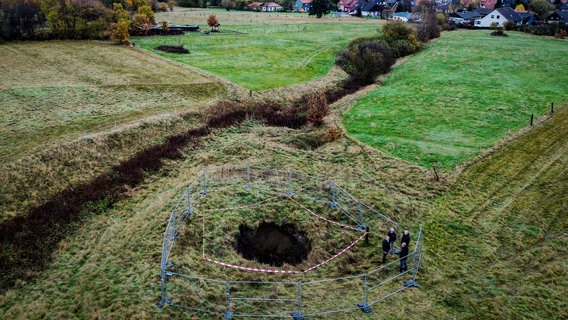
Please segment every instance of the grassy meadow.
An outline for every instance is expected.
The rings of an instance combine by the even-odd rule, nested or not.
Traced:
[[[568,52],[564,41],[513,32],[507,33],[509,37],[490,37],[488,30],[446,32],[421,52],[390,73],[381,87],[360,100],[355,105],[344,117],[344,123],[351,136],[392,155],[428,167],[434,164],[449,169],[491,147],[499,140],[528,124],[532,113],[537,117],[550,109],[550,102],[563,103],[568,97],[565,84],[568,80]]]
[[[94,42],[51,41],[36,43],[13,43],[0,45],[0,53],[3,57],[0,63],[0,125],[0,160],[5,163],[19,159],[22,155],[29,154],[61,139],[68,140],[90,133],[112,128],[150,116],[167,112],[197,110],[207,101],[223,95],[228,91],[219,81],[142,52],[123,47]]]
[[[303,14],[266,14],[249,12],[227,13],[221,11],[199,10],[194,12],[175,12],[158,15],[157,19],[179,24],[199,24],[202,31],[210,30],[206,22],[209,14],[215,14],[221,25],[221,32],[208,35],[197,32],[188,32],[183,36],[160,36],[137,38],[132,39],[140,47],[169,58],[207,71],[230,80],[247,89],[255,91],[299,84],[322,77],[327,74],[333,65],[336,52],[343,48],[354,38],[375,35],[380,25],[378,20],[369,20],[342,18],[329,18],[318,21]],[[160,45],[182,45],[189,50],[190,54],[166,53],[153,49]]]
[[[169,306],[155,307],[160,298],[160,264],[163,234],[170,214],[187,185],[202,172],[245,163],[331,179],[364,202],[395,220],[415,237],[420,225],[425,229],[424,257],[417,280],[421,287],[408,289],[375,305],[370,315],[357,311],[322,316],[317,319],[560,319],[567,309],[568,262],[566,233],[568,200],[568,104],[558,102],[553,115],[540,117],[534,128],[524,127],[515,139],[436,180],[425,159],[429,151],[408,148],[407,153],[396,153],[361,137],[354,128],[357,118],[363,127],[380,128],[377,114],[389,109],[390,133],[412,125],[413,140],[431,144],[428,136],[419,134],[431,126],[435,114],[444,114],[444,122],[435,123],[448,150],[459,155],[437,160],[449,169],[525,125],[531,113],[542,115],[548,105],[535,97],[538,92],[558,99],[557,87],[538,70],[566,70],[565,61],[546,66],[538,61],[567,52],[553,40],[510,33],[510,38],[491,38],[477,32],[446,33],[420,54],[399,65],[381,86],[370,86],[331,105],[323,127],[305,126],[299,129],[268,126],[250,119],[231,127],[212,130],[158,163],[136,157],[147,149],[161,155],[159,146],[169,146],[206,121],[206,108],[223,96],[248,102],[248,92],[205,73],[171,61],[150,53],[92,42],[14,43],[0,46],[0,51],[12,59],[11,65],[0,61],[0,103],[4,125],[3,148],[11,153],[0,173],[0,227],[49,202],[64,204],[71,199],[56,196],[84,189],[83,183],[104,180],[109,184],[129,178],[141,182],[120,190],[122,196],[109,205],[106,198],[81,203],[77,220],[53,222],[59,240],[45,239],[49,258],[43,267],[25,269],[13,287],[0,287],[0,319],[212,319],[210,315]],[[262,35],[257,50],[271,51],[267,29],[276,33],[275,42],[297,44],[285,31],[305,24],[311,38],[305,39],[313,53],[325,47],[315,26],[332,33],[331,18],[318,21],[305,15],[240,13],[202,10],[181,10],[157,16],[179,23],[203,23],[211,12],[217,14],[223,28],[248,27]],[[257,276],[200,261],[199,224],[194,225],[175,248],[185,260],[179,265],[212,279],[254,279],[295,281],[287,276]],[[371,245],[360,244],[313,274],[314,278],[328,278],[377,268],[381,259],[380,242],[387,230],[371,230]],[[495,41],[505,41],[511,51],[524,42],[528,47],[500,60],[482,60],[496,74],[509,64],[524,62],[528,68],[505,74],[535,93],[521,95],[514,83],[473,68],[465,54],[472,50],[485,54],[493,51]],[[252,95],[252,99],[289,99],[295,88],[317,87],[331,66],[332,50],[312,55],[313,75],[299,77],[290,83],[306,85]],[[229,77],[247,73],[234,70],[235,66],[218,64],[219,71],[203,69],[254,90],[273,87],[259,64],[249,72],[250,83]],[[405,79],[445,79],[459,87],[463,119],[444,105],[450,100],[432,84],[401,82]],[[218,295],[205,291],[199,283],[186,292],[176,292],[179,296],[201,302],[196,307],[216,305],[217,311],[224,312],[224,288],[218,288]],[[252,30],[246,34],[188,35],[180,39],[198,42],[213,38],[230,51],[236,39],[246,39],[253,46]],[[315,253],[322,257],[351,241],[335,230],[328,243],[322,230]],[[500,90],[485,84],[499,80],[502,89],[517,95],[514,100],[484,110],[487,101],[504,99],[505,94],[483,97],[481,92],[494,93]],[[381,90],[407,92],[415,86],[429,103],[416,103],[411,111],[406,105],[417,96],[380,96]],[[480,77],[460,85],[462,74],[450,73],[437,60],[468,66],[467,71]],[[344,296],[347,302],[359,301],[359,296],[334,291],[325,284],[309,294],[324,303],[329,294]],[[212,215],[212,237],[240,223],[235,215],[226,219]],[[300,223],[317,225],[315,219],[303,216],[300,210],[277,201],[272,209],[290,213]],[[376,32],[376,20],[336,20],[350,29]],[[134,40],[145,49],[161,44],[177,44],[177,37],[156,37]],[[207,248],[208,254],[231,242],[226,232]],[[10,258],[11,249],[26,250],[0,241],[0,259]],[[36,132],[59,126],[63,132],[42,136]],[[264,62],[267,69],[276,62],[278,73],[285,69],[278,59]],[[338,131],[342,135],[323,144],[313,144]],[[497,122],[494,107],[510,113]],[[118,175],[117,171],[133,167],[133,177]],[[135,125],[112,125],[112,121],[125,122],[144,119]],[[465,45],[461,59],[450,49]],[[97,60],[98,55],[122,57],[117,60]],[[241,259],[232,252],[225,251],[224,259]],[[155,80],[168,89],[153,91]],[[286,61],[298,61],[300,48]],[[88,117],[96,111],[109,113],[103,117]],[[251,210],[251,217],[272,213]],[[131,80],[145,83],[139,88],[132,86]],[[457,147],[461,137],[467,153]],[[466,95],[478,92],[479,101]],[[422,116],[405,117],[412,111]],[[246,64],[242,55],[235,62]],[[161,105],[151,110],[152,101]],[[39,60],[45,68],[33,64]],[[88,124],[72,126],[84,120]]]

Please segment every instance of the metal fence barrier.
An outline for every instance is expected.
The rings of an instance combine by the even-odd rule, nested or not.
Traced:
[[[298,320],[308,317],[355,310],[360,310],[366,313],[372,311],[372,306],[410,287],[418,286],[416,279],[422,256],[423,235],[421,227],[413,249],[407,257],[408,270],[400,272],[395,270],[400,263],[400,258],[367,273],[343,277],[309,281],[249,281],[222,279],[213,279],[176,272],[170,260],[173,246],[180,238],[180,230],[188,225],[189,220],[201,215],[202,253],[206,260],[206,218],[213,218],[216,211],[240,209],[251,209],[269,200],[264,200],[243,204],[238,201],[244,191],[257,191],[276,197],[286,198],[302,206],[303,202],[333,208],[324,212],[315,212],[305,207],[311,213],[326,221],[359,231],[365,231],[367,221],[378,221],[382,231],[394,226],[399,235],[401,230],[397,222],[357,199],[333,181],[296,173],[248,165],[240,167],[223,167],[214,171],[202,172],[185,190],[171,213],[164,233],[160,268],[161,278],[161,300],[156,304],[160,307],[167,305],[223,317],[229,319],[238,317],[292,318]],[[219,208],[219,204],[203,201],[213,191],[224,192],[225,199],[233,197],[234,203],[227,203],[225,208]],[[191,295],[207,292],[208,301],[198,304],[191,300]],[[308,269],[297,273],[312,271]],[[236,189],[235,195],[231,194]]]

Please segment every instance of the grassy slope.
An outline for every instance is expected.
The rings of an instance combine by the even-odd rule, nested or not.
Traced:
[[[552,39],[511,32],[507,38],[489,36],[489,31],[457,31],[445,33],[425,50],[394,70],[381,87],[361,100],[344,117],[345,125],[351,135],[368,144],[398,157],[426,166],[439,161],[444,168],[450,168],[490,147],[510,132],[518,130],[529,122],[531,114],[542,115],[550,106],[550,101],[559,103],[567,99],[564,83],[568,80],[568,55],[565,42]]]
[[[187,154],[187,159],[170,167],[175,170],[168,175],[149,179],[147,185],[139,190],[133,190],[134,197],[130,200],[122,202],[114,209],[93,217],[61,244],[53,263],[34,283],[24,283],[0,298],[0,315],[10,318],[31,317],[93,318],[100,315],[106,318],[120,317],[131,318],[161,317],[166,318],[189,318],[183,310],[168,307],[162,310],[152,307],[159,297],[159,265],[161,242],[165,219],[184,186],[204,168],[229,164],[236,165],[248,162],[269,167],[294,170],[331,177],[362,198],[387,212],[412,212],[407,218],[423,214],[432,199],[439,195],[441,186],[429,183],[430,175],[419,168],[373,153],[347,139],[343,139],[315,151],[298,149],[294,146],[305,137],[306,132],[266,127],[251,123],[225,130],[208,139],[200,149]],[[238,276],[238,272],[206,264],[212,277]],[[368,247],[376,262],[380,257],[374,247]],[[415,182],[409,186],[407,178]]]
[[[426,218],[428,269],[427,291],[433,301],[464,319],[528,319],[557,318],[567,310],[568,258],[568,214],[568,109],[564,109],[547,124],[541,126],[469,168],[459,178],[453,191],[438,200]]]
[[[30,150],[59,139],[70,140],[82,134],[94,132],[155,114],[177,110],[197,109],[196,104],[226,91],[223,87],[216,81],[147,54],[126,48],[94,42],[55,42],[1,44],[0,79],[0,160],[10,162],[19,158]]]
[[[379,26],[378,20],[359,20],[367,23],[353,23],[330,19],[317,22],[295,15],[271,15],[282,24],[277,24],[273,21],[265,21],[269,15],[250,13],[232,13],[212,12],[216,14],[224,32],[205,35],[197,32],[189,33],[181,37],[162,36],[139,38],[133,40],[143,48],[175,60],[197,67],[228,79],[250,90],[260,90],[304,83],[326,74],[332,67],[336,52],[356,37],[374,35]],[[202,29],[207,30],[206,20],[208,15],[205,11],[197,11],[204,12],[197,16],[184,13],[171,13],[159,17],[174,23],[199,23]],[[184,55],[165,53],[152,49],[162,44],[173,45],[183,44],[192,53]],[[246,32],[246,34],[230,33],[226,30]],[[242,16],[240,20],[230,15]],[[232,21],[226,23],[226,18]]]

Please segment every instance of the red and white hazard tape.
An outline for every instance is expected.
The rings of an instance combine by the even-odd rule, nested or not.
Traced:
[[[300,271],[285,270],[271,269],[264,269],[254,268],[239,266],[214,260],[206,257],[205,256],[204,260],[215,263],[220,265],[237,269],[247,271],[257,272],[272,273],[294,274],[298,274],[303,272]]]
[[[287,196],[288,198],[303,208],[311,214],[322,220],[323,220],[329,223],[335,224],[343,228],[351,229],[356,231],[359,232],[364,230],[359,230],[356,228],[343,224],[337,222],[324,217],[319,215],[303,205],[297,201],[293,198],[289,196]]]
[[[364,234],[348,246],[339,252],[328,259],[322,262],[303,271],[289,270],[268,269],[254,268],[247,267],[235,265],[215,260],[207,257],[203,257],[203,260],[224,266],[245,271],[258,272],[269,273],[292,274],[298,274],[307,273],[316,269],[328,263],[342,254],[354,246],[368,234],[366,231]]]
[[[331,257],[323,262],[317,265],[311,267],[303,271],[303,273],[307,273],[322,266],[326,264],[332,260],[336,258],[348,250],[352,247],[362,239],[369,233],[365,232],[362,236],[352,243],[350,245]]]

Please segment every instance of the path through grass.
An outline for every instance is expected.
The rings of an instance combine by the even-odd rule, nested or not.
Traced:
[[[506,38],[489,36],[489,31],[457,31],[445,33],[424,50],[390,73],[384,85],[361,100],[344,116],[344,123],[350,134],[363,142],[396,156],[423,166],[439,163],[446,168],[450,168],[492,146],[500,139],[528,124],[532,114],[541,115],[550,108],[550,104],[553,100],[557,105],[568,98],[565,84],[568,80],[568,51],[564,41],[512,32]]]

